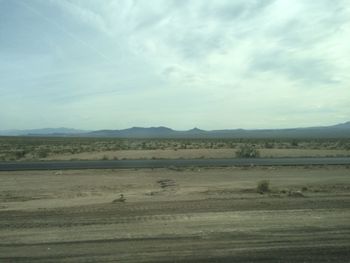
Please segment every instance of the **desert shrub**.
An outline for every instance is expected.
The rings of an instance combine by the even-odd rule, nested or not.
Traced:
[[[261,194],[265,193],[270,192],[270,182],[267,180],[261,180],[263,181],[259,181],[257,185],[257,192]]]
[[[264,145],[265,148],[270,149],[274,148],[274,143],[272,142],[265,142]]]
[[[303,186],[301,190],[301,191],[306,192],[304,191],[308,191],[308,187],[304,186]]]
[[[236,153],[236,156],[240,158],[255,158],[260,156],[260,154],[257,148],[253,145],[251,145],[245,144],[240,146]]]
[[[297,147],[298,145],[298,141],[296,140],[292,140],[290,143],[291,146],[293,147]]]
[[[23,150],[18,150],[14,152],[14,155],[16,159],[20,159],[25,157],[26,152]]]
[[[42,148],[40,148],[37,152],[37,156],[40,158],[44,158],[48,157],[49,153],[49,150]]]

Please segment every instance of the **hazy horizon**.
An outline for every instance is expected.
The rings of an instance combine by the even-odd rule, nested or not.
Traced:
[[[19,129],[36,129],[46,127],[63,127],[90,130],[164,126],[177,130],[187,130],[196,127],[206,130],[237,129],[291,128],[333,125],[350,121],[350,4],[346,1],[260,0],[193,1],[171,0],[155,1],[39,0],[0,0],[0,130]]]
[[[33,128],[25,129],[0,129],[0,131],[6,131],[17,130],[19,131],[24,130],[22,131],[31,130],[35,130],[56,129],[66,129],[70,130],[70,129],[78,131],[80,130],[83,131],[89,131],[110,130],[121,130],[135,128],[167,128],[171,129],[175,131],[187,131],[193,129],[198,129],[207,131],[222,130],[230,130],[241,129],[250,130],[271,129],[279,129],[300,128],[306,128],[321,127],[325,127],[332,126],[340,124],[350,124],[350,120],[346,122],[329,124],[327,125],[305,126],[300,126],[281,128],[268,127],[264,128],[258,128],[260,127],[254,128],[234,127],[230,127],[219,129],[202,129],[204,128],[194,126],[190,128],[186,129],[179,129],[167,126],[138,126],[136,125],[128,127],[116,128],[107,129],[103,128],[95,129],[84,129],[72,127],[63,127],[58,126],[46,127]]]

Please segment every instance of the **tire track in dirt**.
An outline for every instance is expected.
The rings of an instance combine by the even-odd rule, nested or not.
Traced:
[[[4,262],[98,262],[113,262],[117,261],[130,262],[175,262],[219,262],[344,262],[344,259],[350,257],[349,243],[349,239],[341,239],[327,238],[325,235],[318,240],[296,240],[290,241],[287,236],[281,239],[270,240],[268,236],[260,236],[252,235],[244,237],[242,235],[238,240],[224,234],[220,236],[215,236],[204,239],[196,237],[187,237],[171,238],[173,237],[106,240],[92,240],[72,242],[41,243],[26,245],[21,244],[11,247],[0,246],[0,254],[5,256],[0,256],[0,260]],[[16,249],[16,255],[6,254],[12,249]],[[31,251],[31,256],[27,256],[26,251]],[[168,246],[173,249],[169,251]]]
[[[321,199],[316,202],[313,200],[309,202],[294,198],[286,200],[265,199],[254,202],[251,200],[211,200],[189,201],[165,202],[151,203],[121,204],[113,205],[109,204],[101,205],[93,205],[73,208],[27,211],[0,211],[0,229],[30,228],[37,227],[45,228],[54,227],[63,227],[86,226],[97,224],[125,224],[139,222],[179,220],[183,218],[190,218],[193,213],[223,212],[232,211],[255,211],[268,210],[275,211],[279,210],[304,209],[338,209],[350,207],[350,198],[340,203],[337,198],[331,199]],[[286,201],[288,201],[288,207],[284,206]],[[183,215],[178,215],[180,211]]]

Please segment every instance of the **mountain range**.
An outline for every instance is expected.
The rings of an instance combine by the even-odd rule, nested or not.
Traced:
[[[185,131],[174,130],[164,126],[147,128],[139,127],[133,127],[128,129],[114,130],[101,130],[91,131],[63,128],[52,128],[25,130],[6,130],[0,131],[0,136],[41,136],[74,137],[103,137],[126,138],[350,138],[350,122],[343,123],[330,126],[325,126],[302,128],[276,129],[237,129],[215,130],[206,131],[196,128]]]

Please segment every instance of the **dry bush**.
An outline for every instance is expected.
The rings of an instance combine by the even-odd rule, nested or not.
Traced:
[[[260,154],[257,148],[253,145],[251,145],[245,144],[240,146],[236,153],[236,156],[240,158],[256,158],[260,156]]]
[[[39,148],[36,153],[37,157],[40,158],[44,158],[48,157],[49,153],[49,150],[44,148]]]
[[[265,193],[270,192],[270,182],[267,180],[261,180],[263,181],[259,181],[257,187],[257,192],[261,194]]]

